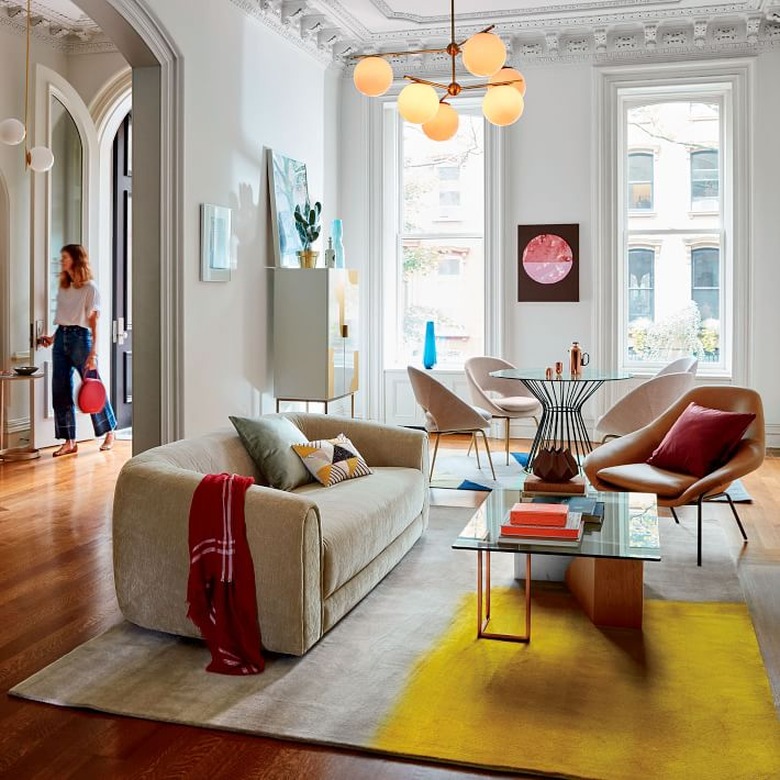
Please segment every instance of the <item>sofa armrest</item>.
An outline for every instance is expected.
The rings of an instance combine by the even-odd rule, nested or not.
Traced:
[[[187,618],[187,582],[189,574],[189,513],[192,496],[204,474],[161,463],[135,463],[131,460],[121,470],[115,490],[113,516],[113,549],[116,593],[121,611],[128,620],[144,627],[187,636],[199,636],[198,630]],[[264,646],[271,651],[301,655],[319,638],[322,634],[320,517],[317,507],[307,497],[254,485],[248,490],[245,502],[247,537],[255,568],[260,624]]]
[[[365,459],[369,466],[397,466],[417,469],[428,475],[428,438],[426,432],[375,422],[331,415],[294,413],[289,413],[284,415],[297,425],[310,440],[333,438],[342,432],[353,442]]]

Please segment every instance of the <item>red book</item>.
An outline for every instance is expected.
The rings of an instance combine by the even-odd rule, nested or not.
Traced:
[[[534,526],[510,524],[502,524],[501,529],[501,537],[521,538],[531,540],[541,540],[548,539],[577,541],[581,539],[584,525],[582,521],[581,513],[571,513],[567,519],[565,527]]]
[[[567,504],[543,503],[515,503],[509,512],[509,523],[513,525],[550,527],[559,528],[566,526],[568,514],[568,508]]]

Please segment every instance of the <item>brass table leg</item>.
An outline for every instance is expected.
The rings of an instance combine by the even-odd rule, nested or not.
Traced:
[[[531,555],[526,553],[526,575],[524,588],[525,602],[525,635],[519,635],[490,632],[486,630],[491,618],[491,555],[490,551],[477,550],[477,637],[505,641],[521,643],[529,643],[531,638]],[[483,553],[486,557],[483,567]]]

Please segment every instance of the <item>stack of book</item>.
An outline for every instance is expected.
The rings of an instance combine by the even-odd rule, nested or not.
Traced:
[[[500,529],[499,542],[532,543],[551,545],[576,546],[581,542],[584,528],[584,523],[581,512],[571,512],[566,504],[552,503],[516,503],[511,509]]]

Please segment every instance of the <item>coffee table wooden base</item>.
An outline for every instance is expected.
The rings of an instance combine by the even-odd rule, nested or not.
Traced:
[[[643,562],[639,560],[583,557],[578,557],[573,559],[565,575],[568,587],[592,622],[598,626],[642,629],[643,603]]]
[[[477,637],[487,639],[520,643],[529,643],[531,636],[531,555],[526,553],[526,573],[524,589],[525,601],[525,635],[519,635],[490,632],[486,631],[491,618],[491,552],[487,550],[477,550]]]

